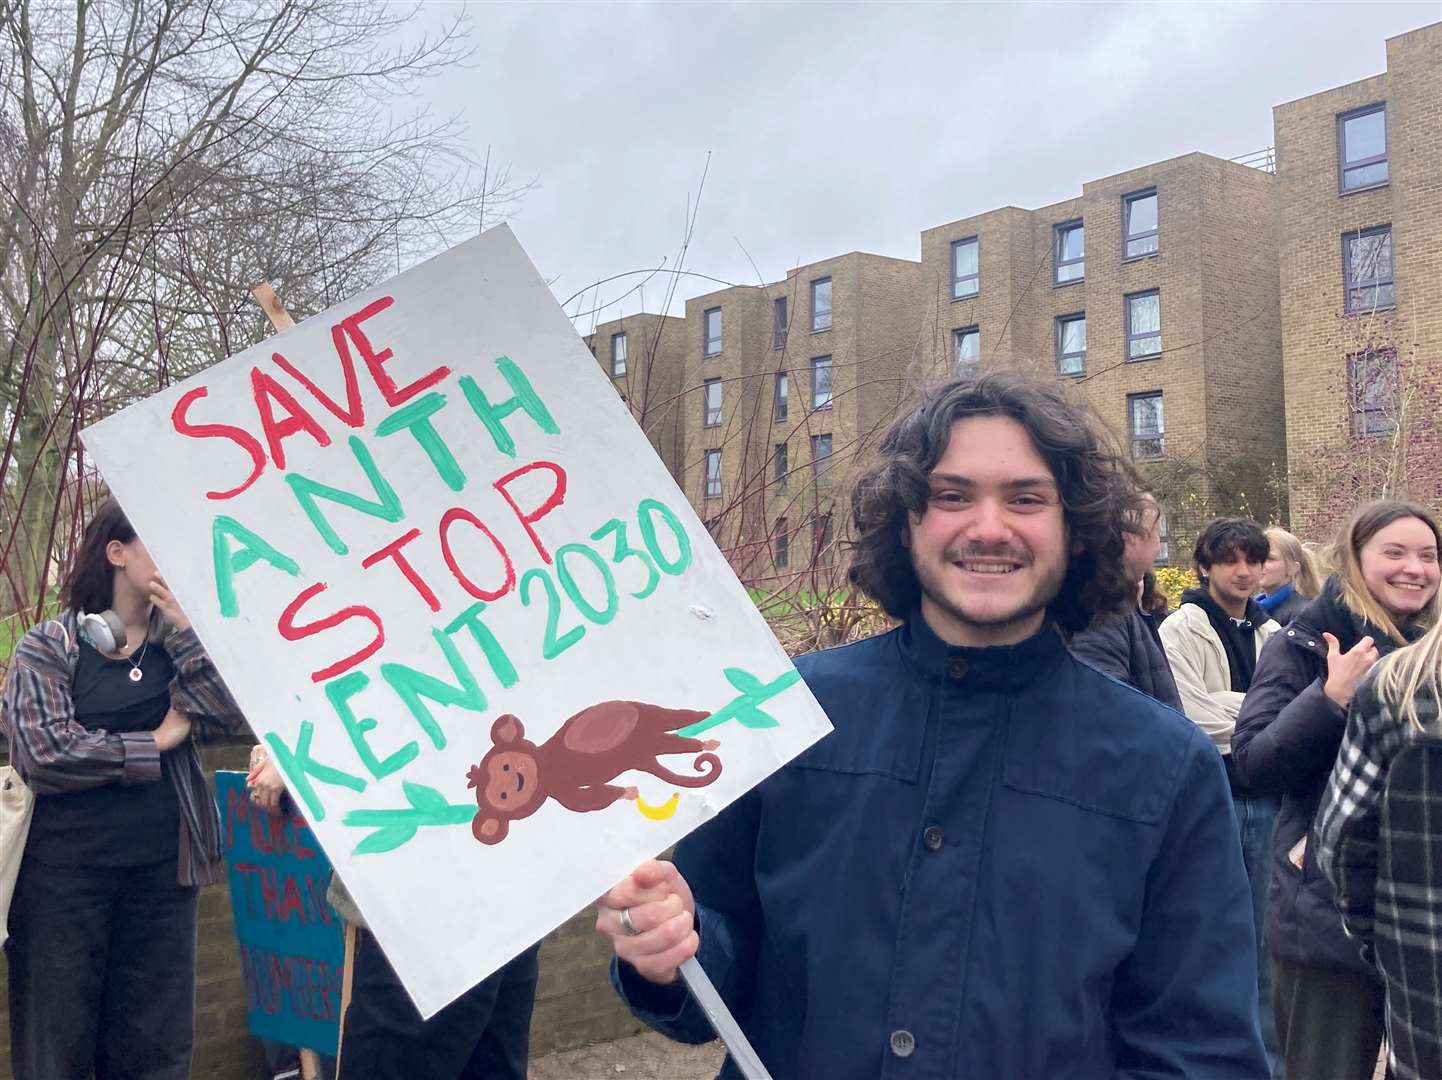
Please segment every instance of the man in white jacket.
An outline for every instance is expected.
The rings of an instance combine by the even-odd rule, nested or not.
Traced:
[[[1246,868],[1251,888],[1259,952],[1259,992],[1264,1038],[1276,1077],[1281,1077],[1281,1059],[1271,1004],[1271,964],[1262,939],[1266,898],[1270,880],[1272,835],[1279,807],[1273,799],[1253,798],[1237,780],[1231,757],[1231,739],[1244,696],[1250,685],[1262,645],[1280,626],[1252,599],[1271,545],[1258,523],[1238,517],[1212,520],[1199,535],[1193,557],[1202,587],[1184,592],[1180,608],[1164,621],[1159,632],[1187,716],[1210,736],[1223,755],[1229,779]]]

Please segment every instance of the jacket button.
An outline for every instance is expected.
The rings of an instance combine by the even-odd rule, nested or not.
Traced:
[[[968,672],[968,665],[965,659],[958,657],[954,657],[949,660],[947,666],[947,673],[950,678],[959,680],[965,678]]]
[[[907,1058],[915,1051],[915,1039],[911,1032],[901,1028],[890,1035],[890,1047],[894,1055],[901,1058]]]
[[[933,852],[938,850],[942,847],[944,838],[944,831],[940,826],[932,825],[925,829],[923,835],[923,842],[926,848]]]

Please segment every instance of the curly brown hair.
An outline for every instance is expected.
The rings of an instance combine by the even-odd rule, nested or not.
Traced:
[[[1136,603],[1137,582],[1128,576],[1123,557],[1125,533],[1142,533],[1145,485],[1088,408],[1067,398],[1059,387],[1011,371],[945,383],[927,394],[915,410],[897,420],[881,442],[877,455],[857,479],[851,496],[854,533],[848,579],[897,619],[908,617],[921,601],[921,588],[902,535],[910,515],[922,516],[930,500],[928,477],[947,448],[954,423],[973,417],[1002,415],[1021,424],[1054,476],[1072,541],[1082,550],[1071,558],[1061,589],[1048,608],[1059,626],[1070,634],[1084,630],[1096,615],[1126,610]]]

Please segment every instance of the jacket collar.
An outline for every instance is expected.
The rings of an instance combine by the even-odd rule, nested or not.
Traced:
[[[979,648],[950,646],[933,631],[919,611],[915,610],[902,626],[899,639],[902,656],[929,681],[960,683],[972,689],[1015,691],[1033,684],[1056,668],[1068,654],[1054,622],[1049,617],[1037,634],[1015,645]]]
[[[1339,578],[1335,574],[1327,579],[1320,594],[1309,602],[1294,619],[1287,636],[1292,643],[1325,658],[1329,652],[1321,636],[1323,632],[1330,632],[1336,637],[1342,652],[1347,652],[1364,636],[1371,636],[1380,654],[1385,655],[1398,647],[1389,635],[1353,613],[1344,602]],[[1415,641],[1425,632],[1422,627],[1412,624],[1401,628],[1408,641]]]

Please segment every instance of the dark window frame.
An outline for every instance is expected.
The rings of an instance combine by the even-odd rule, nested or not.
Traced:
[[[811,467],[814,483],[819,489],[830,485],[834,462],[834,435],[830,433],[811,434]],[[818,454],[823,444],[826,449],[826,454]]]
[[[973,325],[952,329],[952,370],[955,377],[973,377],[979,369],[982,360],[980,342],[980,325]],[[969,335],[976,337],[976,355],[972,371],[964,374],[961,369],[961,344],[964,338]]]
[[[787,343],[789,328],[788,298],[784,296],[773,299],[773,350],[783,350]]]
[[[1397,410],[1400,397],[1400,385],[1397,349],[1388,347],[1351,353],[1346,356],[1348,405],[1351,433],[1358,438],[1370,438],[1394,434],[1397,429]],[[1358,384],[1357,371],[1359,365],[1373,363],[1380,360],[1389,363],[1390,371],[1386,376],[1392,383],[1389,404],[1380,407],[1363,400],[1365,396]],[[1368,416],[1385,413],[1383,424],[1368,421]]]
[[[974,299],[979,296],[980,286],[980,247],[978,234],[951,241],[950,250],[950,274],[952,286],[952,297],[953,301]],[[975,273],[961,276],[957,275],[957,249],[968,243],[976,245],[977,269]],[[958,285],[968,281],[975,282],[975,287],[970,293],[958,294]]]
[[[704,453],[704,462],[703,483],[704,499],[720,499],[722,495],[722,462],[720,449],[706,449]],[[712,467],[713,460],[715,464],[715,473],[713,478]]]
[[[1344,287],[1344,310],[1347,315],[1362,315],[1395,309],[1396,305],[1395,258],[1392,241],[1392,225],[1388,224],[1350,231],[1342,234],[1343,283]],[[1353,276],[1352,257],[1352,241],[1371,236],[1383,235],[1387,235],[1388,265],[1388,275],[1365,280],[1359,283]],[[1353,306],[1353,292],[1360,289],[1374,289],[1374,300],[1383,288],[1391,288],[1391,301],[1387,303],[1375,303],[1370,306]]]
[[[1163,331],[1162,308],[1160,298],[1160,288],[1153,288],[1124,294],[1124,334],[1126,355],[1125,362],[1139,362],[1159,358],[1163,353],[1162,337]],[[1157,296],[1158,326],[1155,331],[1133,332],[1132,321],[1132,301],[1153,295]],[[1157,337],[1157,351],[1136,355],[1132,355],[1132,344],[1135,339]]]
[[[627,370],[627,334],[624,330],[611,334],[611,354],[610,365],[612,378],[625,377]],[[618,340],[621,346],[620,353],[620,363],[618,368],[617,361],[618,357],[617,348]]]
[[[773,419],[777,422],[783,422],[788,419],[789,405],[789,372],[783,369],[776,372],[773,399]]]
[[[1127,394],[1127,426],[1131,459],[1140,462],[1150,462],[1166,460],[1164,394],[1161,390]],[[1154,434],[1138,434],[1135,421],[1134,401],[1155,399],[1161,406],[1158,429]],[[1142,442],[1156,442],[1158,451],[1154,454],[1138,455],[1138,445]]]
[[[828,567],[834,564],[835,550],[834,527],[832,515],[830,511],[812,516],[812,566]]]
[[[1084,345],[1080,353],[1063,351],[1065,325],[1080,321],[1083,325],[1083,333],[1085,334],[1086,313],[1082,311],[1057,316],[1055,320],[1055,346],[1057,374],[1063,377],[1080,377],[1086,374],[1087,347]],[[1080,369],[1075,371],[1065,370],[1064,364],[1067,359],[1080,357]]]
[[[832,279],[829,275],[810,281],[811,325],[811,333],[815,334],[829,331],[832,327],[833,298]],[[817,303],[817,293],[820,286],[827,286],[827,306],[824,312],[825,324],[819,326],[819,316],[824,313],[818,312]]]
[[[723,414],[723,391],[721,378],[717,377],[703,380],[703,395],[702,399],[703,413],[702,428],[713,428],[721,426]],[[713,410],[711,399],[711,390],[715,387],[715,405]]]
[[[724,326],[722,320],[722,308],[718,306],[703,311],[703,357],[710,358],[719,355],[723,348],[723,342]],[[717,334],[714,340],[716,345],[715,349],[711,350],[710,322],[712,314],[716,316],[717,326]]]
[[[785,492],[788,486],[789,468],[789,442],[784,442],[773,444],[773,483],[777,492]]]
[[[1156,256],[1160,253],[1160,202],[1158,188],[1152,186],[1122,195],[1123,210],[1122,217],[1122,262],[1132,262]],[[1133,204],[1147,198],[1156,198],[1156,226],[1150,230],[1132,235],[1131,230],[1131,217]],[[1157,246],[1152,250],[1133,255],[1128,252],[1132,242],[1148,239],[1155,238]]]
[[[1079,218],[1060,223],[1053,227],[1053,241],[1054,287],[1061,287],[1076,284],[1085,281],[1085,242],[1084,219]],[[1075,259],[1062,259],[1063,241],[1067,233],[1079,229],[1083,230],[1083,254]],[[1082,272],[1076,277],[1063,279],[1061,275],[1063,266],[1080,265]]]
[[[773,543],[772,554],[774,566],[778,569],[787,569],[789,565],[789,536],[787,519],[784,515],[777,518],[773,530]]]
[[[811,407],[813,411],[831,410],[834,404],[834,366],[830,353],[810,358],[811,376]],[[819,400],[818,372],[822,370],[827,372],[826,380],[825,401]]]
[[[1337,174],[1339,194],[1345,195],[1389,186],[1391,173],[1389,156],[1390,142],[1388,130],[1386,100],[1337,114],[1336,119]],[[1383,114],[1383,153],[1352,162],[1346,161],[1346,141],[1345,126],[1347,121],[1357,119],[1378,112]],[[1346,173],[1375,165],[1384,163],[1387,167],[1387,178],[1349,188],[1346,183]]]

